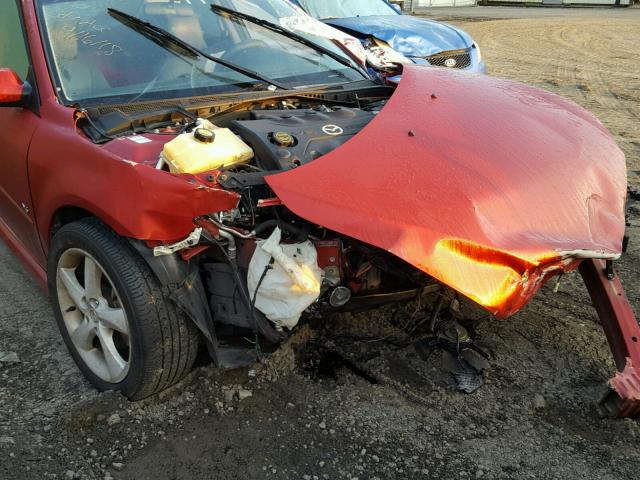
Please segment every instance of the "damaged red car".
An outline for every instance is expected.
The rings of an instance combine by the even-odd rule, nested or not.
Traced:
[[[496,317],[508,317],[521,309],[550,277],[578,268],[590,292],[619,368],[602,407],[614,416],[640,413],[640,330],[612,266],[625,245],[626,160],[610,134],[591,114],[563,98],[522,84],[434,67],[405,66],[399,86],[368,77],[366,67],[337,43],[304,29],[285,28],[278,1],[189,2],[146,0],[9,0],[0,5],[0,156],[0,233],[47,289],[61,333],[79,368],[97,388],[118,390],[133,399],[142,399],[169,387],[189,372],[200,348],[205,345],[216,366],[231,367],[256,362],[261,352],[273,351],[302,320],[334,311],[371,308],[387,303],[421,299],[426,320],[422,327],[435,333],[454,324],[455,336],[472,342],[455,313],[461,301],[477,304]]]

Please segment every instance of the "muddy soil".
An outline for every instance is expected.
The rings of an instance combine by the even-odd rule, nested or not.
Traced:
[[[263,366],[221,373],[204,362],[181,384],[157,398],[134,404],[113,393],[98,394],[86,383],[68,355],[56,329],[47,299],[2,243],[0,248],[0,352],[16,352],[19,360],[0,363],[0,479],[264,479],[414,479],[418,478],[495,479],[619,479],[636,477],[640,458],[640,422],[629,420],[601,420],[594,405],[615,366],[583,285],[577,275],[565,275],[556,294],[547,286],[528,307],[508,321],[484,320],[478,330],[478,343],[491,359],[484,386],[470,396],[459,392],[446,368],[444,355],[437,349],[424,356],[403,343],[398,318],[406,318],[390,307],[366,314],[340,316],[300,328],[289,343]],[[640,10],[600,10],[601,14],[576,14],[526,18],[529,9],[519,10],[508,19],[475,21],[450,19],[470,32],[482,46],[490,74],[526,82],[569,97],[594,112],[612,131],[627,155],[632,185],[640,186],[640,59],[637,42],[640,29]],[[632,220],[630,253],[617,266],[635,310],[640,313],[640,210]]]

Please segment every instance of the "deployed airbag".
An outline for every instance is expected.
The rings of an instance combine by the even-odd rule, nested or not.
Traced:
[[[261,312],[280,329],[285,328],[290,329],[296,326],[302,313],[319,298],[322,279],[322,272],[317,264],[317,252],[314,246],[310,241],[294,244],[281,244],[281,230],[277,227],[267,240],[258,242],[257,247],[250,263],[247,282],[249,291],[255,302],[255,307]]]

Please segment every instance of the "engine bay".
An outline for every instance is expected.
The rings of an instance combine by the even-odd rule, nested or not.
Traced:
[[[474,85],[470,80],[433,70],[427,73],[409,70],[387,108],[390,90],[312,93],[308,92],[256,93],[250,101],[229,95],[209,105],[128,105],[76,110],[75,125],[96,143],[105,144],[101,171],[129,186],[116,206],[128,216],[127,228],[115,232],[134,244],[174,301],[201,329],[216,365],[237,366],[241,356],[254,361],[266,345],[278,346],[300,322],[326,319],[326,312],[363,309],[415,299],[420,322],[408,333],[426,335],[459,354],[461,345],[471,345],[473,323],[459,311],[464,300],[492,315],[508,316],[522,308],[548,279],[579,267],[601,318],[616,328],[623,321],[637,326],[612,268],[624,230],[620,189],[625,180],[624,155],[587,114],[576,107],[558,115],[567,106],[532,88],[514,85],[506,94],[503,83]],[[434,93],[426,102],[414,102],[416,87],[448,83],[459,107]],[[492,122],[476,122],[487,113],[482,90],[488,88],[500,108],[492,109]],[[581,174],[566,192],[548,179],[567,178],[567,169]],[[596,221],[586,199],[602,199],[602,221]],[[563,163],[561,153],[584,143],[583,154]],[[508,131],[511,149],[493,141],[494,131]],[[524,144],[519,134],[532,122],[541,125]],[[551,124],[558,130],[553,142],[544,142]],[[464,134],[451,135],[451,125],[458,125]],[[548,218],[561,218],[548,231]],[[611,172],[597,167],[608,160]],[[392,183],[387,178],[391,169],[397,174]],[[605,305],[621,309],[612,315]],[[524,103],[514,91],[533,101]],[[515,162],[512,150],[522,153]],[[579,188],[588,183],[593,191]]]
[[[243,352],[254,360],[253,349],[240,340],[241,348],[233,348],[233,342],[253,335],[267,344],[278,345],[301,320],[316,318],[330,311],[360,310],[417,298],[428,288],[439,292],[440,284],[394,255],[302,219],[283,206],[265,181],[267,176],[304,166],[342,146],[369,124],[386,104],[390,91],[379,87],[372,96],[353,93],[300,99],[292,97],[269,101],[222,105],[208,111],[198,110],[188,117],[182,111],[176,122],[176,109],[169,107],[155,116],[146,112],[138,114],[123,108],[97,112],[88,111],[86,122],[80,122],[88,136],[99,143],[130,135],[147,133],[168,135],[159,157],[149,164],[169,175],[205,175],[211,187],[234,192],[239,198],[236,209],[217,211],[214,204],[210,214],[193,220],[196,227],[190,237],[172,245],[156,245],[153,255],[161,261],[172,258],[198,269],[191,277],[201,282],[210,318],[196,323],[214,325],[216,343],[228,357],[218,351],[214,356],[222,363],[243,363],[230,352]]]
[[[262,169],[270,171],[291,169],[305,164],[330,152],[350,139],[366,126],[376,116],[373,112],[347,107],[338,107],[330,108],[324,105],[316,109],[252,111],[248,120],[234,120],[230,127],[252,147],[255,153],[256,163]]]

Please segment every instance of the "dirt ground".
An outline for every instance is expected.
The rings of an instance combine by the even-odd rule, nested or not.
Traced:
[[[469,396],[458,392],[437,350],[425,360],[413,349],[393,341],[398,332],[388,321],[396,316],[392,307],[367,314],[340,317],[301,328],[291,341],[263,368],[221,372],[203,363],[185,382],[158,398],[134,404],[112,393],[97,394],[77,371],[57,332],[47,299],[7,250],[0,243],[0,351],[17,352],[19,363],[0,363],[0,479],[264,479],[495,479],[619,479],[636,477],[640,458],[640,422],[629,420],[600,420],[594,404],[615,366],[581,281],[576,275],[565,276],[557,294],[548,286],[527,308],[506,322],[491,320],[480,324],[478,344],[492,357],[483,387]],[[631,184],[640,185],[640,56],[638,52],[640,9],[558,10],[549,15],[530,14],[531,9],[509,9],[508,18],[492,19],[490,9],[464,10],[462,19],[451,18],[451,11],[437,13],[464,27],[480,44],[491,74],[529,83],[568,97],[594,112],[614,133],[628,157]],[[634,307],[640,314],[640,212],[634,212],[630,251],[617,266]]]

